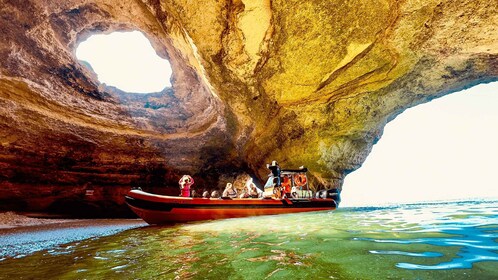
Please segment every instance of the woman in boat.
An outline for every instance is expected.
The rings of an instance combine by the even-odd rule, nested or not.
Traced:
[[[238,194],[237,193],[236,189],[233,187],[232,183],[227,183],[226,187],[222,195],[222,197],[225,197],[236,198]]]
[[[187,175],[183,175],[179,181],[180,190],[181,190],[180,196],[185,197],[190,197],[191,195],[191,187],[194,183],[194,179],[191,176]]]

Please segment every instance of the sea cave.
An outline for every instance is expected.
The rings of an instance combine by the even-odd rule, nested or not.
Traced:
[[[185,174],[193,175],[196,185],[222,189],[226,182],[249,175],[261,184],[269,173],[265,165],[274,160],[287,167],[307,166],[311,185],[315,189],[342,187],[346,176],[360,167],[382,135],[385,125],[407,109],[475,85],[498,81],[498,14],[492,1],[324,1],[238,0],[234,1],[134,0],[123,1],[101,0],[31,1],[1,1],[0,10],[0,196],[0,210],[52,212],[80,216],[127,216],[131,214],[124,201],[124,196],[130,188],[138,187],[161,194],[178,195],[178,179]],[[150,42],[157,56],[170,62],[172,74],[163,90],[146,93],[131,92],[100,81],[90,65],[76,57],[77,47],[94,35],[140,31]],[[150,70],[142,65],[136,65],[145,73]]]

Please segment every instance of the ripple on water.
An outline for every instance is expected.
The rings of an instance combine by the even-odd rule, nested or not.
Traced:
[[[339,211],[244,218],[184,224],[162,227],[147,227],[127,231],[114,235],[73,243],[50,252],[40,252],[19,258],[0,261],[0,278],[15,279],[24,278],[83,279],[226,279],[228,274],[232,279],[388,279],[462,279],[464,274],[469,279],[494,279],[498,274],[497,239],[498,229],[498,204],[457,204],[440,205],[415,205],[357,210],[343,209]],[[68,254],[50,254],[61,250]]]
[[[440,257],[444,255],[442,253],[434,252],[424,252],[416,253],[412,252],[394,251],[379,251],[371,250],[370,253],[375,254],[394,255],[401,255],[415,257]]]
[[[470,210],[462,204],[456,207],[448,209],[436,205],[431,208],[421,208],[416,210],[419,230],[406,229],[401,231],[410,234],[442,234],[446,236],[432,236],[421,238],[413,238],[399,239],[359,237],[353,238],[354,241],[364,241],[390,244],[402,244],[406,250],[399,251],[385,250],[369,250],[371,254],[390,255],[403,255],[413,257],[423,257],[427,258],[442,257],[444,253],[434,252],[410,252],[411,247],[415,249],[417,245],[432,245],[444,252],[451,248],[455,248],[458,252],[448,261],[444,261],[431,265],[403,262],[397,263],[395,267],[411,270],[438,270],[461,269],[470,269],[476,262],[498,262],[496,235],[492,233],[498,229],[498,208],[496,202],[489,205],[483,205],[481,211],[475,206]],[[403,216],[405,221],[412,218],[411,212],[415,209],[409,208],[399,209],[404,212]]]

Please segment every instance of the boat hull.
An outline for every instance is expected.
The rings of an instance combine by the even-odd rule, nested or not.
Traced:
[[[268,215],[329,210],[333,210],[337,207],[337,203],[332,199],[239,199],[200,198],[178,197],[156,195],[137,190],[131,190],[125,198],[128,205],[137,215],[149,224],[160,224],[180,222],[234,218],[251,216]]]

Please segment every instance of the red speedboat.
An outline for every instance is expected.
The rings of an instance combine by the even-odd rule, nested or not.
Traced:
[[[165,196],[152,194],[139,190],[131,190],[126,197],[126,201],[130,208],[141,218],[149,224],[162,224],[166,223],[231,218],[261,215],[269,215],[291,213],[328,210],[334,210],[337,206],[337,202],[333,199],[312,198],[308,199],[304,198],[286,198],[282,199],[266,198],[243,198],[239,199],[223,198],[201,198],[181,197]]]
[[[128,205],[137,215],[149,224],[160,224],[180,222],[219,219],[263,215],[269,215],[328,210],[334,210],[338,205],[340,199],[338,190],[321,190],[314,197],[308,187],[305,169],[297,170],[279,170],[277,176],[284,180],[276,180],[276,176],[270,175],[266,184],[263,198],[230,198],[226,197],[218,198],[181,197],[158,195],[145,192],[141,190],[131,190],[125,198]],[[292,193],[285,191],[282,182],[289,184],[289,190],[292,189]]]

